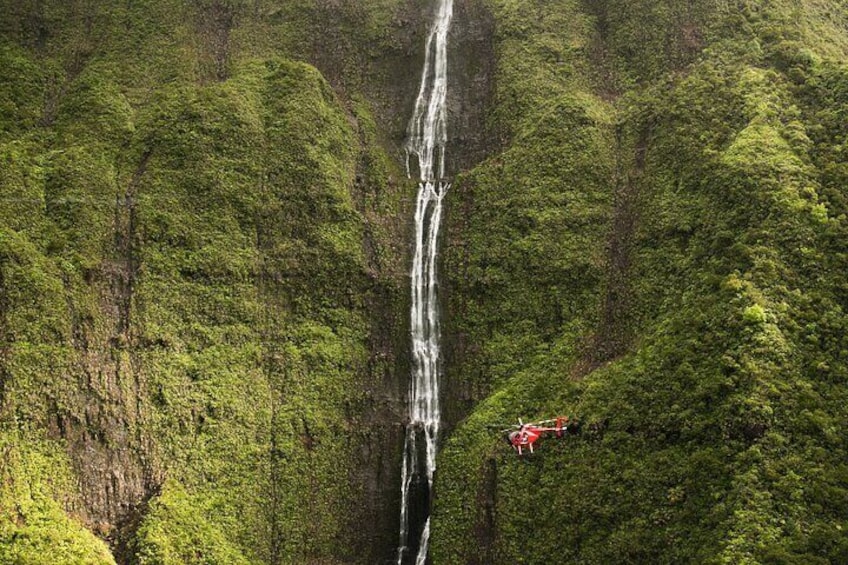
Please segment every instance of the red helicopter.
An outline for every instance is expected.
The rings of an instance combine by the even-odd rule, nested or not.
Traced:
[[[567,431],[576,432],[576,420],[570,420],[569,417],[556,417],[558,418],[530,423],[524,423],[520,418],[518,425],[502,430],[506,434],[506,438],[508,442],[517,452],[519,456],[523,455],[523,449],[529,449],[531,454],[534,452],[534,445],[538,440],[551,434],[555,434],[557,438],[562,438]]]

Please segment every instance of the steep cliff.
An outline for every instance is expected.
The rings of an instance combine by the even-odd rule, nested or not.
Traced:
[[[396,535],[399,461],[407,364],[407,235],[411,212],[398,149],[415,92],[426,6],[411,2],[245,2],[218,0],[188,3],[154,0],[127,3],[3,2],[0,109],[0,429],[3,457],[0,523],[0,553],[16,562],[110,562],[107,550],[86,528],[109,542],[119,563],[230,563],[375,562],[392,553]]]
[[[446,265],[453,346],[447,372],[457,417],[468,414],[448,440],[439,462],[432,548],[438,563],[833,563],[848,560],[844,422],[846,418],[845,216],[848,11],[838,2],[598,2],[493,0],[497,63],[494,117],[506,148],[460,178],[452,196]],[[561,414],[577,415],[583,423],[580,434],[546,442],[534,456],[520,460],[489,425]]]
[[[147,0],[116,2],[0,0],[0,517],[0,563],[375,563],[392,559],[397,538],[400,461],[408,370],[408,267],[413,185],[404,178],[402,146],[417,87],[431,3],[411,0]],[[848,561],[848,473],[845,466],[848,375],[846,248],[848,117],[848,12],[836,0],[456,0],[449,59],[450,175],[441,287],[445,324],[445,442],[436,478],[431,547],[435,563],[820,563]],[[519,460],[489,425],[561,414],[580,416],[582,431]]]

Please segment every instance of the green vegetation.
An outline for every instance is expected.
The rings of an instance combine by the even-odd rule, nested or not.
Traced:
[[[392,43],[402,34],[387,25],[401,5],[393,0],[331,15],[305,3],[211,1],[186,3],[152,0],[138,3],[68,4],[64,2],[4,3],[2,12],[0,118],[0,428],[3,439],[0,561],[16,563],[113,562],[113,558],[91,530],[110,542],[118,563],[288,563],[378,560],[396,535],[373,516],[394,512],[394,483],[370,488],[384,461],[361,453],[363,443],[391,443],[400,430],[364,434],[376,420],[398,421],[395,382],[403,347],[395,344],[405,299],[405,206],[398,164],[387,156],[389,114],[375,119],[373,93],[353,84],[340,95],[314,67],[295,59],[312,54],[315,31],[362,27],[357,48],[370,53],[375,36]],[[362,75],[357,56],[336,65],[328,76],[338,82]]]
[[[834,3],[746,3],[740,11],[723,3],[600,2],[588,14],[580,3],[538,3],[536,12],[522,9],[514,2],[490,2],[499,21],[497,114],[508,137],[507,149],[461,178],[452,209],[454,239],[446,261],[458,351],[449,372],[478,403],[449,439],[440,459],[433,537],[436,562],[495,563],[834,563],[848,560],[845,458],[846,370],[844,258],[846,109],[845,10]],[[518,459],[487,425],[564,413],[583,418],[582,434],[546,444],[531,458]],[[582,129],[554,114],[563,88],[586,103]],[[568,143],[526,129],[535,116],[547,116]],[[587,129],[605,143],[587,146],[591,154],[573,152]],[[560,30],[553,37],[532,32],[550,27]],[[557,218],[555,231],[537,218]],[[583,68],[591,82],[570,75]],[[551,165],[563,172],[551,184]],[[533,68],[532,78],[511,68]],[[527,87],[533,96],[513,95]]]
[[[387,558],[395,541],[407,350],[409,186],[398,158],[420,68],[428,3],[241,0],[80,2],[0,1],[0,379],[0,563],[375,563]],[[452,117],[473,97],[458,90],[493,87],[486,141],[456,120],[457,142],[489,156],[469,171],[459,171],[449,197],[444,259],[447,435],[436,482],[432,553],[436,563],[839,563],[848,561],[848,408],[848,282],[848,66],[848,12],[838,1],[797,0],[479,0],[456,4],[458,29],[480,32],[462,17],[484,14],[494,22],[494,56],[482,86],[467,76],[454,83]],[[519,460],[488,425],[560,414],[579,415],[583,431]],[[467,41],[462,52],[485,59],[488,47]]]
[[[4,433],[0,438],[0,449],[3,465],[0,469],[0,561],[13,565],[52,562],[102,565],[115,563],[106,545],[80,523],[63,512],[62,505],[74,491],[72,477],[66,455],[47,442],[27,441],[20,435]]]
[[[188,494],[178,484],[166,483],[162,493],[154,499],[147,510],[144,521],[137,530],[135,542],[137,548],[133,560],[140,565],[151,564],[244,564],[249,563],[226,537],[220,528],[205,518],[210,512],[202,512],[195,507]]]

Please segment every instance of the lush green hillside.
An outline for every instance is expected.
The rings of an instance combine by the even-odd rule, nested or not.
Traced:
[[[848,11],[837,2],[540,2],[530,11],[524,2],[490,1],[496,17],[498,66],[495,117],[507,137],[506,150],[463,176],[453,196],[447,267],[454,346],[448,375],[474,408],[449,439],[440,459],[433,538],[436,563],[834,563],[848,561],[848,477],[845,465],[848,441],[843,422],[848,418],[845,261],[848,109]],[[532,457],[520,459],[486,425],[565,413],[582,418],[581,434],[547,443]]]
[[[1,0],[0,5],[0,497],[0,563],[374,563],[391,557],[397,536],[400,460],[408,366],[407,283],[412,186],[403,177],[401,144],[417,86],[430,5],[412,0],[229,0],[86,2]],[[457,3],[451,46],[451,167],[458,176],[449,196],[442,283],[447,352],[444,402],[448,429],[437,475],[432,545],[434,563],[838,563],[848,561],[848,439],[843,424],[848,418],[848,287],[843,279],[848,264],[848,12],[837,0],[476,0]],[[583,431],[519,460],[488,425],[560,414],[579,415]]]
[[[109,542],[119,563],[279,563],[375,561],[393,550],[398,486],[405,351],[407,188],[398,159],[387,157],[403,134],[395,131],[415,86],[380,94],[390,68],[418,66],[417,36],[392,20],[416,20],[418,12],[397,1],[330,10],[323,2],[149,2],[134,3],[3,2],[0,53],[0,361],[0,440],[4,453],[0,501],[0,561],[18,563],[111,562],[111,557],[83,524]],[[320,33],[346,37],[354,29],[344,60],[335,56],[345,45],[318,43]],[[306,60],[335,63],[324,71],[336,89]]]

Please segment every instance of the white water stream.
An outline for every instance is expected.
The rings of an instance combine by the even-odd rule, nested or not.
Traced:
[[[407,154],[407,173],[410,177],[410,159],[417,158],[420,179],[415,214],[415,246],[411,276],[411,330],[413,363],[409,394],[409,420],[406,430],[402,476],[400,531],[397,564],[402,565],[411,548],[409,542],[418,539],[418,548],[414,565],[424,565],[428,554],[430,531],[429,507],[424,514],[425,520],[420,532],[411,532],[410,507],[412,495],[423,487],[421,474],[422,468],[427,481],[425,500],[429,504],[436,462],[436,452],[440,423],[439,389],[440,341],[437,278],[437,248],[444,196],[450,185],[442,180],[445,174],[447,67],[447,39],[452,16],[453,0],[438,0],[435,20],[427,38],[424,68],[413,114],[408,127]],[[422,436],[424,460],[419,462],[419,440]]]

